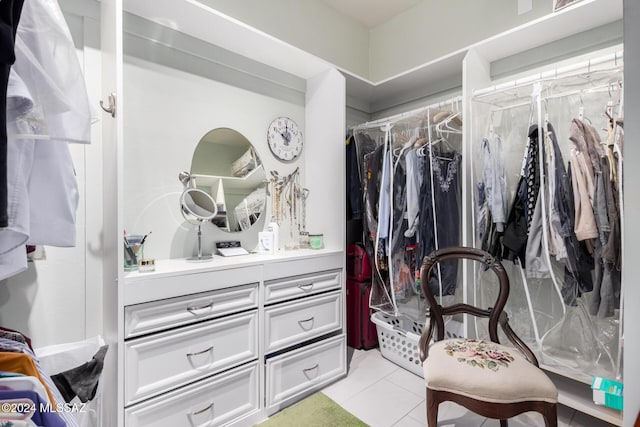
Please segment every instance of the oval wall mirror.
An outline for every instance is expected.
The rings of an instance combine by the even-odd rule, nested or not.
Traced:
[[[264,211],[266,204],[266,176],[263,165],[254,148],[247,138],[235,130],[228,128],[217,128],[204,135],[199,142],[193,155],[190,173],[196,187],[211,195],[216,202],[217,213],[211,221],[220,230],[231,233],[248,231],[261,219],[260,224],[264,223]]]

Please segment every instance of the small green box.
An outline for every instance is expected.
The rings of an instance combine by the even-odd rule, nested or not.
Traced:
[[[593,399],[595,404],[607,406],[617,410],[623,410],[623,384],[619,382],[601,377],[594,377],[591,387],[593,391]]]

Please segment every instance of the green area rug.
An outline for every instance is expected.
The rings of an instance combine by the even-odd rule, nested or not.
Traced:
[[[262,423],[258,424],[259,427],[367,427],[369,426],[356,417],[345,410],[338,404],[322,393],[318,392],[274,415]]]

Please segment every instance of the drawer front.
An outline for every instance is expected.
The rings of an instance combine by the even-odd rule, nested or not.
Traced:
[[[295,298],[316,294],[320,292],[335,289],[341,288],[341,275],[340,271],[331,271],[327,272],[321,272],[313,274],[293,277],[265,282],[265,304],[269,304]]]
[[[305,341],[342,328],[342,293],[338,291],[301,300],[269,307],[265,309],[265,354]]]
[[[125,427],[131,427],[217,426],[222,425],[259,411],[259,366],[257,361],[248,365],[223,373],[126,409],[125,414]]]
[[[305,275],[311,272],[318,272],[342,269],[345,263],[345,251],[325,250],[315,251],[311,250],[309,251],[299,251],[300,255],[305,253],[309,254],[299,258],[268,262],[263,264],[262,276],[264,281],[279,280],[283,278],[283,272],[287,272],[290,277],[301,275]]]
[[[285,406],[302,395],[307,394],[346,374],[346,338],[344,334],[314,344],[267,360],[266,365],[266,400],[269,413],[275,412],[281,407]]]
[[[214,291],[129,306],[125,307],[125,339],[169,328],[183,325],[257,307],[258,284],[250,285],[240,286]]]
[[[257,310],[251,312],[232,316],[132,340],[125,343],[125,400],[127,404],[146,398],[220,371],[256,358],[258,341]]]

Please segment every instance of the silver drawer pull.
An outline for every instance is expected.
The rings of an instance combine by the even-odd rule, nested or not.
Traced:
[[[201,306],[197,307],[191,306],[192,307],[187,307],[186,310],[195,315],[203,314],[205,313],[196,313],[196,311],[201,310],[209,310],[213,308],[213,302],[209,302],[211,303]]]
[[[316,370],[316,375],[313,377],[316,378],[319,372],[317,371],[319,367],[319,364],[316,364],[316,365],[310,368],[307,368],[302,370],[304,374],[308,379],[312,379],[309,375],[308,373],[312,371]]]
[[[310,317],[310,318],[298,321],[299,326],[304,330],[307,331],[311,330],[313,327],[313,325],[314,317]],[[307,322],[311,322],[310,326],[308,328],[304,328],[306,327],[302,324],[306,324]]]
[[[213,345],[208,348],[204,350],[198,352],[192,353],[187,353],[186,356],[189,357],[190,357],[203,354],[209,352],[213,350],[214,346]]]
[[[190,413],[191,416],[195,416],[203,413],[213,409],[214,405],[214,403],[213,401],[210,405],[203,409],[193,412]]]
[[[298,284],[297,287],[302,290],[306,292],[306,291],[310,291],[313,288],[314,284],[313,282],[309,283],[303,284]]]

